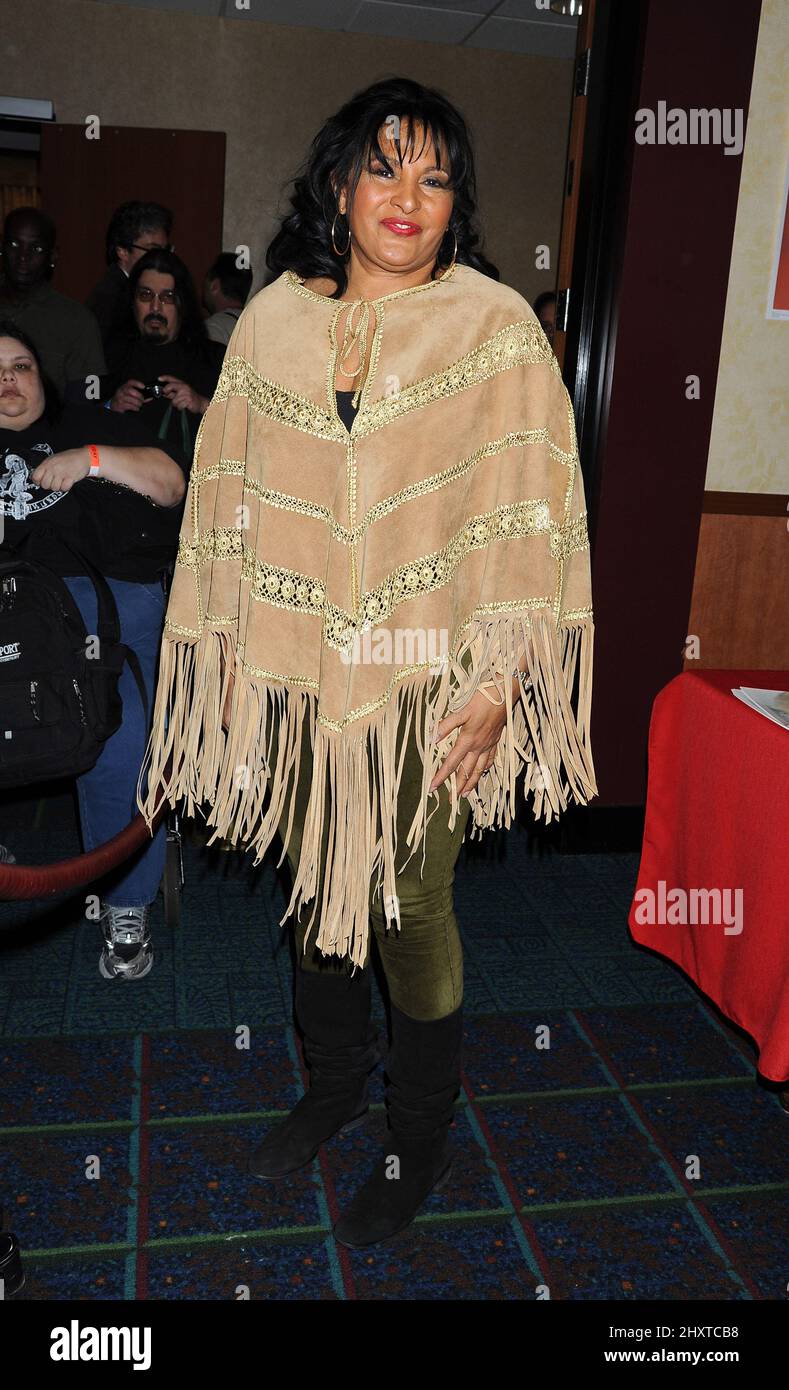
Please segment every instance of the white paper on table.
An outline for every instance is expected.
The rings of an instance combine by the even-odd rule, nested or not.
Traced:
[[[783,728],[789,730],[789,692],[785,691],[743,687],[732,689],[732,694],[749,706]]]

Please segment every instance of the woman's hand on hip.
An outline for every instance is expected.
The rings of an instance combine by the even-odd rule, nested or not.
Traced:
[[[475,788],[481,776],[494,762],[497,747],[506,723],[506,709],[504,704],[493,703],[479,690],[463,708],[441,720],[435,731],[434,742],[439,742],[455,729],[460,729],[457,739],[430,785],[430,791],[435,790],[457,769],[457,793],[468,796]]]

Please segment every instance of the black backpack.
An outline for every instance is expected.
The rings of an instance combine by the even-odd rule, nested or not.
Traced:
[[[122,720],[122,699],[117,685],[126,660],[141,692],[147,729],[149,705],[137,654],[120,641],[120,626],[115,598],[103,575],[60,534],[57,539],[80,561],[81,572],[92,580],[97,597],[98,654],[88,654],[88,633],[80,611],[62,577],[34,558],[29,535],[11,549],[0,550],[0,789],[79,775],[93,767],[107,739],[118,729]]]

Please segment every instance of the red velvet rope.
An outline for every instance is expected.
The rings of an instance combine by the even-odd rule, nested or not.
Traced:
[[[57,895],[100,878],[136,851],[150,836],[144,817],[138,813],[128,826],[102,845],[87,853],[46,866],[0,865],[0,900],[28,900]],[[166,809],[164,803],[155,814],[152,833],[158,828]]]

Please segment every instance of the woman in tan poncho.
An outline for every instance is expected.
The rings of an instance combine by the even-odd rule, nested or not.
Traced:
[[[167,617],[152,738],[140,803],[149,819],[163,798],[207,809],[215,834],[263,853],[279,831],[292,869],[296,944],[296,1012],[310,1069],[310,1089],[250,1159],[253,1174],[274,1179],[306,1165],[328,1137],[361,1122],[368,1106],[367,1076],[379,1057],[370,1016],[370,920],[390,994],[392,1040],[387,1059],[389,1128],[379,1162],[334,1229],[351,1246],[371,1244],[399,1231],[450,1173],[447,1141],[460,1075],[462,955],[452,897],[454,867],[466,830],[511,824],[520,786],[545,820],[596,793],[589,738],[592,626],[587,530],[572,411],[555,359],[531,308],[477,251],[472,151],[463,118],[442,96],[405,79],[391,79],[359,93],[319,133],[267,262],[276,277],[245,309],[231,338],[218,388],[200,429]]]

